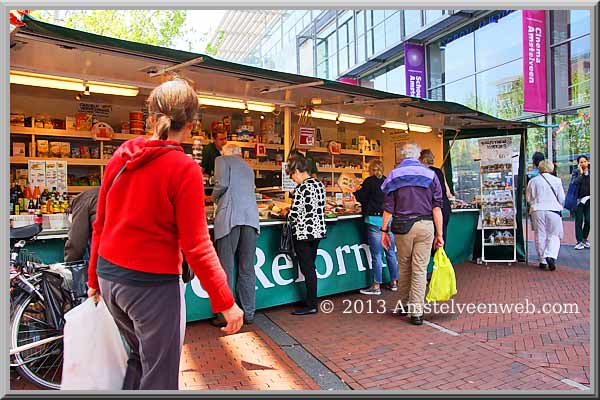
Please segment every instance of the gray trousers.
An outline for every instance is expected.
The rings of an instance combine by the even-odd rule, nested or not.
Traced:
[[[215,245],[218,256],[228,278],[228,283],[231,289],[236,291],[239,303],[244,312],[244,318],[253,320],[256,308],[256,277],[254,267],[254,258],[256,250],[257,232],[255,228],[245,225],[233,227],[230,233],[226,236],[217,240]],[[237,277],[234,273],[234,268],[237,259]]]
[[[178,390],[180,359],[185,331],[185,311],[184,286],[181,281],[154,286],[142,287],[122,284],[99,278],[101,294],[120,332],[130,349],[126,372],[122,389],[127,390]]]

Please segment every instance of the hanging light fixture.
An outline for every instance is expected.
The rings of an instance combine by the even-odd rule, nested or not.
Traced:
[[[384,128],[394,129],[399,130],[406,130],[408,129],[408,125],[407,124],[403,122],[391,121],[385,121],[385,123],[381,126]]]
[[[420,125],[414,124],[409,124],[408,126],[408,130],[411,131],[423,133],[427,133],[432,131],[432,128],[429,126]]]
[[[139,92],[139,88],[134,86],[105,82],[91,81],[84,81],[80,79],[51,75],[34,73],[21,71],[10,70],[10,83],[15,84],[65,90],[81,92],[106,94],[124,96],[136,96]]]
[[[336,121],[344,122],[348,123],[359,124],[366,122],[366,118],[349,114],[340,114],[336,112],[327,111],[323,110],[319,110],[313,109],[311,112],[312,117],[315,118]]]

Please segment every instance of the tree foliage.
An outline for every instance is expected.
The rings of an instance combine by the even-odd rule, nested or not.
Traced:
[[[168,47],[173,45],[176,40],[184,36],[186,32],[184,25],[186,14],[186,10],[69,10],[59,14],[53,11],[43,10],[32,11],[34,17],[43,21],[95,34],[147,44]]]

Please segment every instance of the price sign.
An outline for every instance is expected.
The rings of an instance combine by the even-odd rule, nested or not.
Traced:
[[[282,190],[286,192],[291,192],[295,189],[297,185],[296,184],[286,173],[286,167],[287,163],[283,162],[282,163],[282,171],[281,175],[282,179],[281,187],[282,185]]]
[[[507,164],[513,164],[512,155],[513,155],[512,146],[512,138],[508,136],[506,137],[498,138],[480,139],[479,144],[480,156],[482,165]]]

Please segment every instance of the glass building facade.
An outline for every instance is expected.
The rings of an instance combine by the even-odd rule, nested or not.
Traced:
[[[355,79],[360,85],[397,94],[406,94],[403,42],[418,42],[425,46],[427,69],[427,98],[456,102],[500,118],[541,123],[552,127],[528,129],[528,162],[535,151],[541,151],[556,163],[558,176],[562,178],[566,191],[573,162],[579,154],[590,154],[589,104],[590,100],[590,12],[586,10],[551,10],[546,12],[546,48],[548,92],[548,105],[545,113],[530,113],[523,111],[523,65],[522,12],[518,10],[475,11],[470,10],[297,10],[289,11],[274,22],[247,62],[261,67],[333,80],[345,77]],[[465,178],[478,170],[475,163],[465,161],[468,154],[474,157],[473,143],[455,144],[453,160],[455,189],[468,200],[480,183]]]

